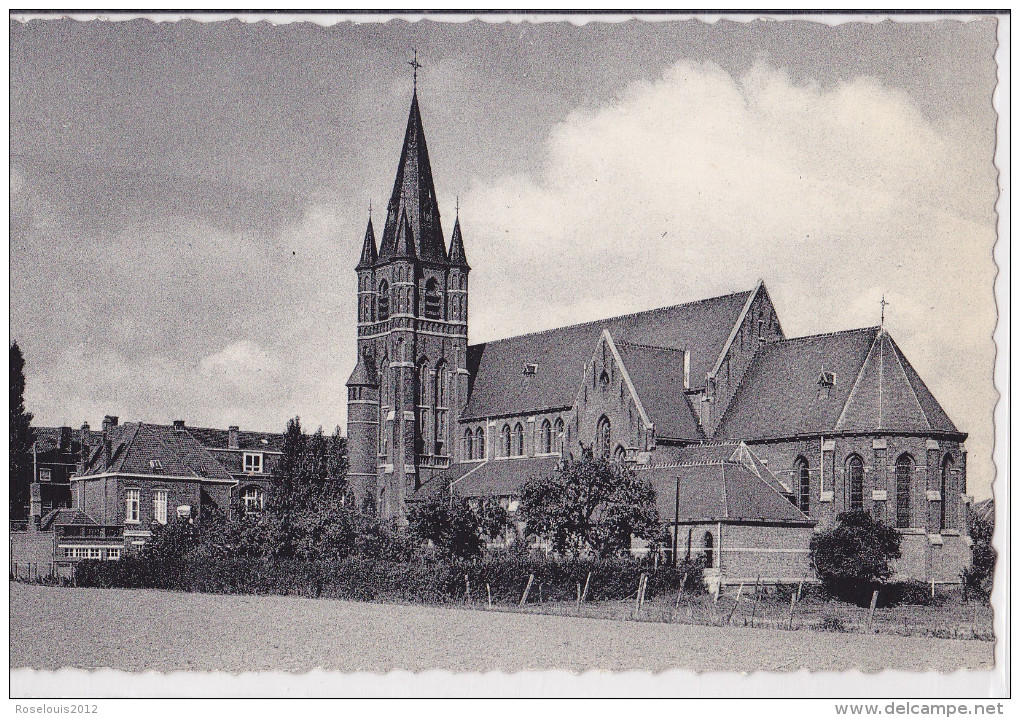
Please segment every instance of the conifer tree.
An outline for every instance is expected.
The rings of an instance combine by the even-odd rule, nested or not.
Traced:
[[[25,410],[24,400],[25,380],[25,359],[16,341],[10,345],[10,444],[9,513],[10,519],[23,519],[27,517],[29,496],[29,485],[32,479],[32,465],[31,448],[34,440],[31,424],[33,415]]]

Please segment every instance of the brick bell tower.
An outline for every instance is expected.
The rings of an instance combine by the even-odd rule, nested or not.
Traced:
[[[356,269],[358,280],[358,362],[348,382],[348,442],[351,486],[360,505],[374,506],[379,516],[405,522],[407,497],[455,462],[455,433],[460,413],[467,400],[468,380],[467,361],[468,267],[458,216],[448,250],[445,244],[415,86],[392,194],[387,207],[386,221],[379,249],[370,215],[361,257]]]

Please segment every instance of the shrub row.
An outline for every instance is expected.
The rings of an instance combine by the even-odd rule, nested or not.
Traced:
[[[368,601],[403,601],[419,603],[441,603],[463,600],[469,587],[473,599],[485,601],[490,591],[493,603],[518,603],[531,575],[535,576],[528,600],[576,600],[577,586],[588,584],[587,601],[619,600],[635,595],[641,572],[648,575],[646,598],[675,593],[685,576],[687,592],[704,592],[700,565],[692,563],[657,568],[628,559],[592,560],[539,560],[511,557],[490,558],[482,561],[422,562],[399,563],[353,557],[342,561],[267,561],[240,559],[161,561],[128,556],[119,561],[81,561],[77,566],[76,585],[109,588],[149,588],[224,594],[257,594],[294,595]]]

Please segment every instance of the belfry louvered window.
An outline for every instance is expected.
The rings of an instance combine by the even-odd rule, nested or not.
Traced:
[[[425,287],[424,304],[424,313],[427,318],[438,319],[442,317],[442,297],[438,283],[435,278],[430,278],[427,282]]]

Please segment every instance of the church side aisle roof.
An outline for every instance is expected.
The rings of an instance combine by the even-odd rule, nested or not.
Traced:
[[[750,293],[745,291],[714,298],[469,346],[468,367],[473,379],[470,396],[462,418],[478,418],[529,413],[571,406],[583,378],[584,364],[602,331],[608,329],[615,341],[689,350],[691,355],[691,386],[696,389],[704,385],[705,376],[715,361]],[[524,374],[526,364],[536,364],[535,374]]]
[[[715,438],[764,439],[843,432],[860,433],[906,432],[919,433],[960,433],[887,333],[876,327],[790,339],[765,346],[754,359],[715,433]],[[833,382],[827,394],[819,388],[819,380],[823,372],[831,373]]]

